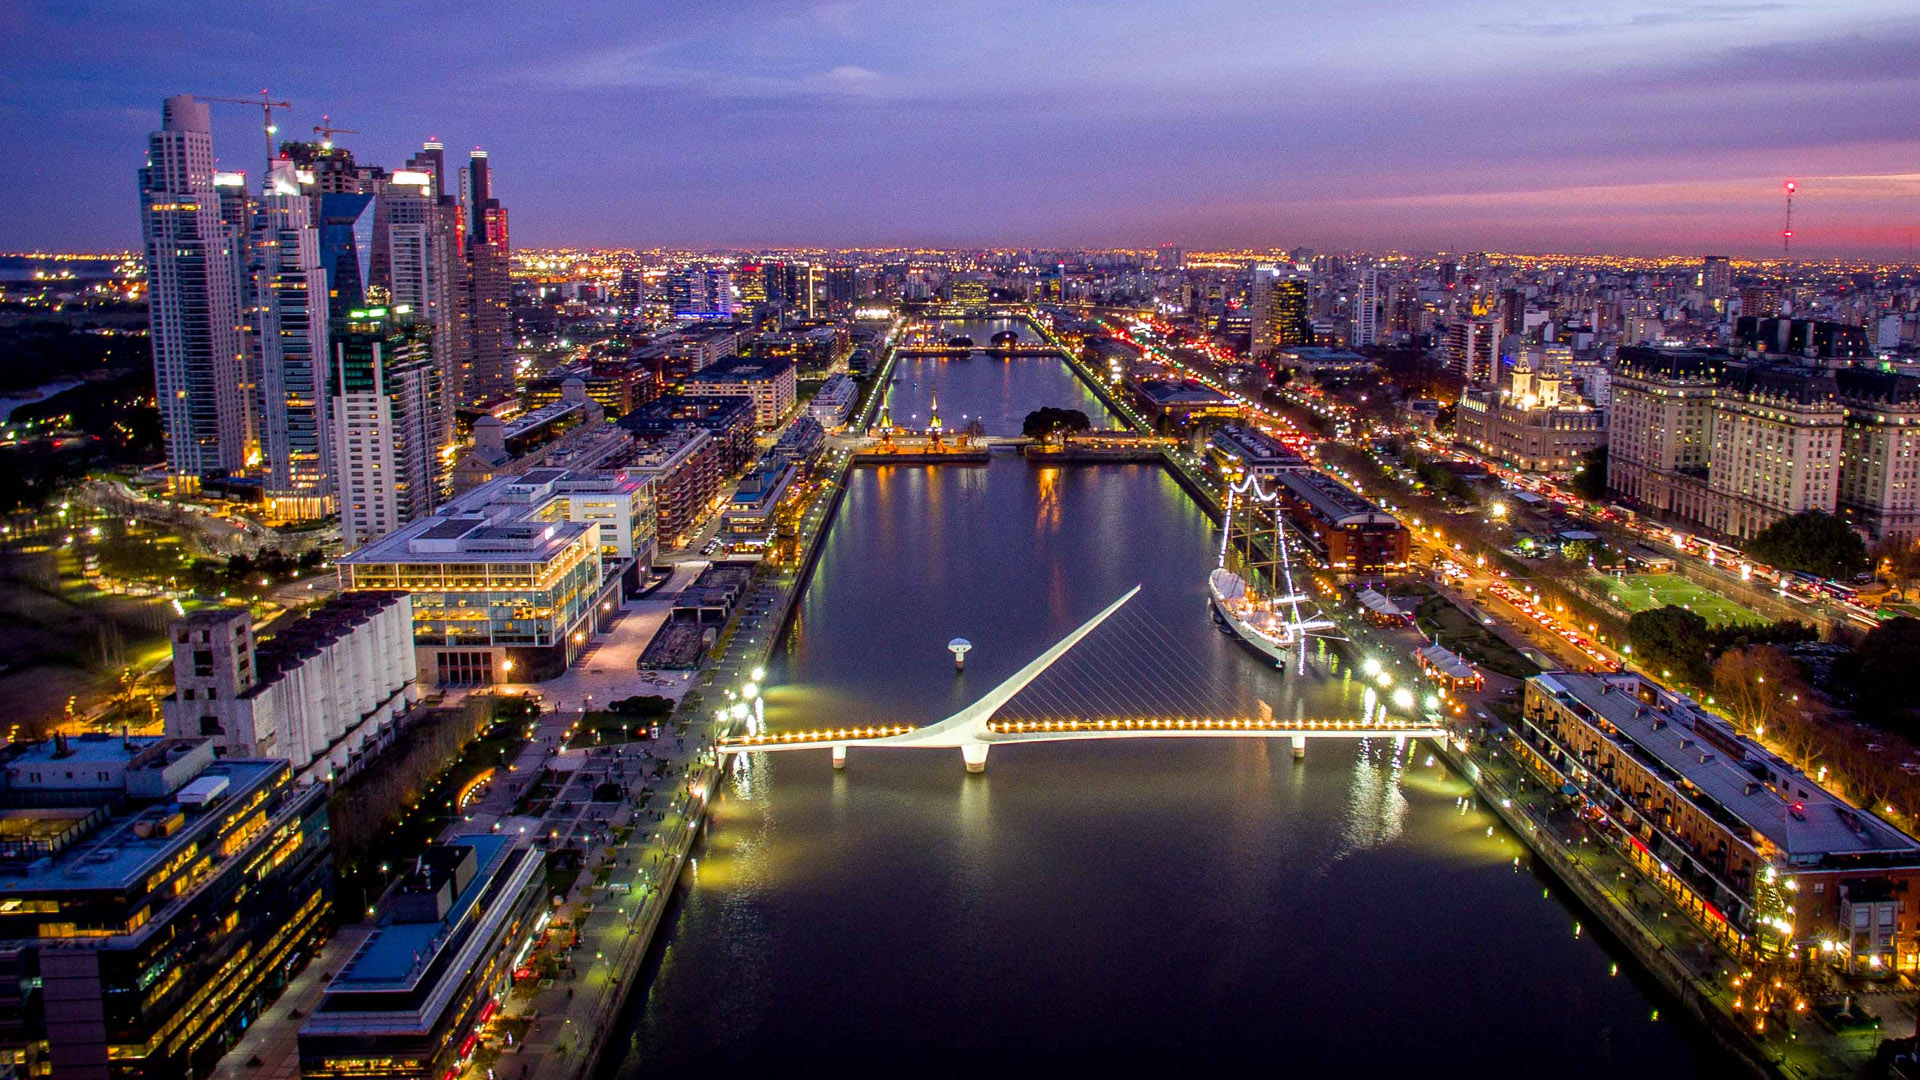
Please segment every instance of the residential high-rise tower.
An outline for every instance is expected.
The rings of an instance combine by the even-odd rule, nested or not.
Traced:
[[[203,478],[240,471],[245,465],[246,439],[245,362],[241,331],[241,288],[236,276],[238,238],[223,218],[221,201],[215,188],[209,109],[190,95],[179,95],[164,102],[162,129],[150,134],[146,162],[139,175],[157,404],[163,425],[168,474],[176,490],[196,490]]]
[[[248,356],[257,386],[261,464],[269,508],[276,517],[297,520],[323,516],[333,510],[334,480],[326,378],[329,336],[326,277],[321,264],[319,235],[312,219],[313,200],[301,192],[290,162],[276,163],[252,216],[249,266],[251,309]]]
[[[1377,267],[1367,266],[1360,270],[1353,300],[1351,345],[1356,348],[1374,345],[1378,343],[1380,311],[1379,274]]]
[[[459,397],[465,404],[509,395],[514,387],[514,354],[510,305],[508,213],[491,194],[490,164],[485,150],[474,150],[463,173],[462,198],[466,229],[467,309],[466,344],[468,359],[463,370]]]
[[[372,307],[352,310],[335,328],[330,379],[342,538],[349,551],[433,511],[439,494],[441,433],[439,374],[431,355],[428,332],[400,308]]]

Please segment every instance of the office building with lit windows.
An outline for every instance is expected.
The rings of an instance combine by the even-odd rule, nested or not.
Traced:
[[[1714,395],[1707,526],[1729,536],[1748,539],[1781,518],[1807,510],[1834,512],[1839,485],[1844,414],[1832,372],[1799,365],[1756,362],[1728,364]]]
[[[778,425],[795,408],[797,393],[797,376],[794,361],[779,357],[755,358],[734,356],[726,358],[690,376],[683,385],[682,394],[693,397],[730,396],[745,397],[753,402],[755,424],[764,430]]]
[[[1894,537],[1911,542],[1920,536],[1920,378],[1904,373],[1873,368],[1847,368],[1834,373],[1845,421],[1842,434],[1838,497],[1840,513],[1874,537]]]
[[[559,674],[579,653],[589,635],[604,626],[626,592],[638,589],[640,569],[653,561],[655,529],[653,478],[643,470],[537,470],[495,479],[449,502],[433,513],[343,556],[337,563],[342,590],[399,590],[411,594],[414,646],[420,679],[440,686],[540,680]]]
[[[1653,511],[1695,521],[1705,521],[1714,398],[1722,367],[1732,358],[1726,353],[1700,350],[1623,347],[1612,370],[1608,438],[1608,488]]]
[[[1251,327],[1251,354],[1257,359],[1264,358],[1281,347],[1313,345],[1311,288],[1306,279],[1271,265],[1254,267],[1250,295]]]
[[[498,1012],[513,981],[516,961],[529,950],[549,920],[544,852],[492,834],[462,836],[429,848],[381,900],[374,932],[328,985],[319,1005],[303,1022],[297,1038],[303,1078],[377,1078],[381,1080],[436,1080],[459,1075],[475,1055],[483,1028]]]
[[[312,216],[315,201],[300,191],[291,163],[279,162],[268,179],[267,190],[254,205],[249,244],[249,331],[247,339],[252,397],[259,403],[255,426],[269,512],[282,520],[306,520],[333,512],[336,495],[327,375],[331,351],[326,280],[322,267],[319,233]]]
[[[1735,358],[1732,354],[1700,350],[1624,348],[1613,369],[1609,443],[1609,487],[1644,506],[1738,538],[1750,537],[1782,517],[1808,510],[1840,514],[1871,537],[1920,537],[1920,378],[1877,367]]]
[[[14,1075],[80,1080],[174,1080],[203,1077],[312,956],[325,932],[332,887],[324,786],[298,786],[285,760],[215,758],[213,740],[87,735],[0,750],[0,971],[0,1058]]]

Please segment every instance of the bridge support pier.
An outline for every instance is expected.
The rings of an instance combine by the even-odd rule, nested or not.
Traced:
[[[1290,737],[1292,756],[1296,761],[1305,759],[1307,741],[1305,736],[1296,734]]]
[[[969,743],[961,747],[967,773],[984,773],[986,766],[987,755],[990,748],[987,743]]]
[[[848,748],[846,743],[832,744],[831,751],[833,769],[838,770],[844,770],[846,766]]]

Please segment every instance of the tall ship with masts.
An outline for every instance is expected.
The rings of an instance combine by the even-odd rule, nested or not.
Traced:
[[[1311,598],[1295,587],[1283,515],[1274,496],[1261,490],[1255,478],[1250,477],[1228,489],[1220,562],[1208,577],[1209,601],[1216,623],[1254,650],[1274,661],[1279,668],[1304,672],[1306,652],[1303,644],[1310,637],[1339,638],[1335,623],[1321,616]],[[1260,528],[1260,514],[1235,506],[1243,497],[1253,503],[1272,506],[1272,533]],[[1275,590],[1264,596],[1258,589],[1262,569]],[[1229,567],[1229,556],[1239,554],[1246,577]],[[1266,543],[1266,558],[1262,559],[1261,544]]]

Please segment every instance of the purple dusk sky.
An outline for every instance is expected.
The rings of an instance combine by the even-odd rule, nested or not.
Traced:
[[[1164,0],[910,3],[644,0],[564,4],[459,0],[169,4],[0,0],[0,250],[137,247],[135,172],[167,94],[244,95],[266,87],[295,105],[281,133],[304,133],[327,112],[359,158],[394,168],[425,137],[489,149],[518,245],[758,246],[763,245],[1284,245],[1762,255],[1778,251],[1783,179],[1798,179],[1795,254],[1909,257],[1920,234],[1920,9],[1912,0],[1697,3],[1515,0]],[[262,149],[258,110],[216,105],[216,148],[224,166],[258,174]]]

